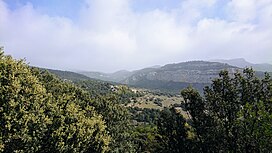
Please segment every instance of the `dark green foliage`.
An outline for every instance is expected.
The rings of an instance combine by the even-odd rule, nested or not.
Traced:
[[[185,126],[186,122],[182,115],[176,110],[173,108],[169,109],[165,108],[161,113],[159,118],[157,122],[158,134],[160,135],[159,142],[161,149],[157,150],[157,152],[162,152],[167,153],[165,152],[174,153],[185,152],[189,152],[189,140],[187,140],[187,133],[189,129]]]
[[[185,107],[191,115],[191,125],[194,129],[197,141],[197,146],[200,151],[205,152],[270,152],[272,149],[272,105],[271,78],[267,73],[263,79],[257,78],[251,69],[245,69],[242,74],[237,72],[231,77],[226,70],[219,73],[219,78],[215,79],[210,87],[206,87],[204,90],[204,99],[198,94],[199,93],[191,88],[183,90],[182,94],[185,100]]]
[[[188,139],[188,135],[189,129],[186,125],[186,121],[183,117],[178,111],[173,108],[170,109],[166,108],[162,111],[153,109],[143,109],[135,108],[129,110],[133,113],[136,113],[133,118],[138,121],[135,129],[134,129],[132,134],[134,138],[135,143],[138,143],[138,152],[163,152],[163,153],[167,152],[172,153],[185,152],[189,152],[191,147],[190,142],[192,141]]]
[[[93,106],[94,106],[97,111],[103,115],[103,119],[105,120],[107,128],[107,130],[112,138],[112,140],[110,144],[110,152],[125,152],[129,151],[133,153],[136,148],[135,143],[134,145],[133,139],[134,139],[130,134],[131,129],[133,128],[130,121],[130,116],[128,112],[123,106],[119,105],[118,98],[114,95],[107,95],[109,96],[105,96],[97,98],[96,98],[92,105]]]
[[[139,124],[134,128],[132,133],[131,134],[134,139],[134,142],[138,145],[137,152],[149,152],[153,153],[159,152],[162,148],[162,146],[160,146],[160,142],[159,142],[161,137],[158,133],[156,126],[147,124]]]
[[[90,80],[92,79],[84,75],[78,73],[67,71],[56,70],[48,69],[40,69],[42,70],[46,70],[50,72],[51,73],[56,75],[62,79],[69,81],[74,81],[72,82],[79,81],[83,81]]]
[[[94,80],[86,80],[82,81],[76,81],[75,84],[84,89],[90,93],[90,97],[91,96],[94,98],[101,96],[103,96],[108,95],[113,93],[111,89],[112,84],[105,82]]]
[[[136,121],[141,123],[152,124],[152,125],[155,124],[158,119],[160,115],[160,110],[156,109],[140,108],[136,107],[134,108],[130,107],[132,108],[128,108],[130,113],[131,113],[132,117],[132,119]]]

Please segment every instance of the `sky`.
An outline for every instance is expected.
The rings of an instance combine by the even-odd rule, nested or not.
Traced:
[[[17,59],[25,59],[30,65],[48,68],[66,70],[114,72],[118,70],[135,70],[150,66],[196,60],[243,58],[253,63],[272,63],[272,0],[0,0],[0,46],[4,46],[5,54],[11,55]]]

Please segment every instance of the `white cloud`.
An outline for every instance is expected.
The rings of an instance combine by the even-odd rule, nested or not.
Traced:
[[[86,5],[84,5],[80,11],[80,17],[76,22],[68,18],[55,16],[50,16],[40,13],[29,3],[15,10],[9,10],[6,4],[0,0],[0,45],[4,45],[8,54],[11,54],[17,58],[22,58],[26,57],[30,64],[40,66],[64,69],[77,69],[110,71],[114,71],[120,69],[134,69],[152,65],[163,64],[171,62],[178,62],[195,59],[230,58],[243,57],[253,62],[271,62],[272,38],[272,0],[236,0],[230,1],[221,9],[229,11],[229,15],[225,18],[214,15],[211,17],[206,16],[207,11],[215,7],[218,1],[214,0],[205,1],[193,0],[187,0],[180,3],[180,7],[169,11],[158,9],[151,10],[143,12],[136,12],[131,9],[131,4],[129,0],[86,0]]]
[[[228,5],[230,14],[230,18],[231,18],[235,20],[245,22],[254,20],[256,16],[256,0],[233,0],[228,3]]]

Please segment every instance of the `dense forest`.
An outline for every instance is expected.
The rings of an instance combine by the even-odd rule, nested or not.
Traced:
[[[110,83],[94,80],[88,80],[87,78],[71,80],[62,79],[46,70],[28,66],[23,60],[15,60],[10,56],[6,56],[1,49],[0,54],[0,118],[1,122],[0,131],[0,152],[155,152],[170,153],[189,152],[272,152],[272,81],[270,75],[265,73],[262,78],[256,77],[254,71],[248,68],[230,75],[227,71],[221,71],[210,86],[205,87],[203,93],[199,93],[195,88],[189,87],[180,90],[184,101],[177,107],[165,107],[161,110],[135,107],[128,107],[132,99],[141,96],[141,93],[133,92],[129,87],[122,85],[114,86]],[[187,116],[183,115],[180,111],[185,111]]]

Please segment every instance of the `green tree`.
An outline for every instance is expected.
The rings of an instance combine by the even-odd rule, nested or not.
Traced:
[[[188,135],[188,131],[189,129],[185,126],[186,122],[182,115],[173,108],[167,109],[169,108],[164,108],[164,110],[162,110],[159,118],[157,124],[158,133],[161,137],[159,139],[160,145],[162,148],[156,151],[159,152],[167,152],[172,153],[185,152],[189,152],[190,148],[189,147],[189,140],[187,139]]]
[[[133,132],[132,135],[134,138],[135,143],[139,144],[138,145],[137,152],[152,152],[150,153],[160,152],[162,148],[162,147],[160,144],[161,137],[158,133],[157,127],[153,125],[147,124],[138,124],[140,125],[136,125],[136,127]]]
[[[132,126],[131,121],[130,115],[125,107],[121,106],[119,100],[118,96],[109,94],[111,95],[104,96],[100,96],[96,98],[92,105],[96,108],[97,112],[101,113],[103,116],[103,118],[106,122],[107,130],[112,139],[112,140],[109,145],[110,149],[110,152],[137,152],[136,150],[137,146],[134,142],[134,138],[131,135],[131,131],[134,127]]]
[[[0,120],[1,124],[0,129],[0,151],[3,152],[103,152],[107,151],[110,138],[107,133],[105,123],[102,116],[97,113],[94,107],[88,104],[90,103],[87,93],[71,84],[63,82],[47,72],[42,72],[36,69],[32,69],[21,60],[17,61],[8,56],[4,56],[1,50],[0,55]]]
[[[126,103],[122,101],[126,101],[132,96],[123,94],[122,95],[112,91],[109,83],[101,83],[93,81],[85,81],[83,82],[78,82],[77,84],[89,92],[89,97],[92,97],[91,103],[87,105],[93,106],[98,113],[102,115],[106,125],[106,130],[110,133],[108,133],[111,137],[111,141],[109,145],[109,152],[136,152],[138,145],[134,143],[135,138],[131,136],[131,132],[132,132],[134,127],[131,123],[131,118],[127,108],[120,104]],[[126,87],[121,89],[126,90]],[[127,93],[130,91],[126,92]]]
[[[219,78],[215,79],[210,87],[206,87],[204,90],[204,96],[203,98],[194,90],[190,88],[185,89],[181,93],[185,100],[185,107],[191,115],[191,123],[196,135],[198,149],[203,152],[266,152],[272,150],[272,134],[272,115],[271,106],[272,102],[271,89],[271,78],[267,73],[263,79],[261,79],[256,77],[252,69],[245,69],[242,74],[237,72],[231,76],[226,70],[219,73]]]

